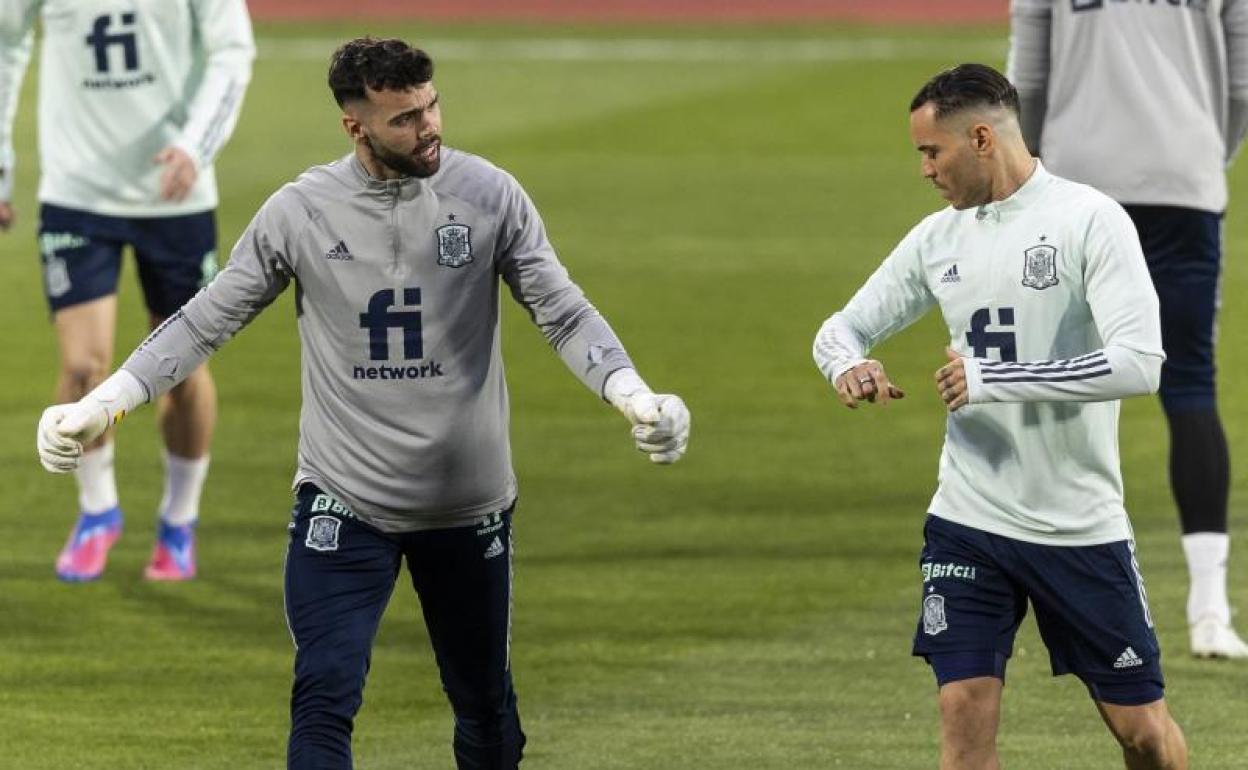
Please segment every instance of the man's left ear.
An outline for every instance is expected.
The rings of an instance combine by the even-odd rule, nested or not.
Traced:
[[[974,149],[978,152],[984,152],[991,148],[994,141],[994,136],[992,128],[989,125],[981,123],[973,126],[972,131],[972,144]]]
[[[365,131],[362,123],[357,117],[345,111],[342,116],[342,123],[344,130],[353,141],[358,142],[365,136]]]

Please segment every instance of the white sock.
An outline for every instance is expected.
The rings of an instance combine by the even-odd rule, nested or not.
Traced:
[[[199,501],[209,465],[209,455],[194,459],[180,458],[165,451],[164,458],[166,471],[164,492],[160,506],[160,515],[162,520],[171,525],[182,526],[195,522],[198,517]]]
[[[1204,615],[1213,615],[1224,623],[1230,623],[1230,611],[1227,590],[1227,565],[1229,550],[1229,537],[1227,533],[1201,532],[1181,536],[1182,544],[1189,570],[1190,584],[1187,606],[1187,618],[1190,625]]]
[[[114,473],[114,444],[110,441],[101,447],[86,452],[81,456],[79,467],[74,471],[79,490],[79,507],[82,512],[90,514],[103,513],[119,505]]]

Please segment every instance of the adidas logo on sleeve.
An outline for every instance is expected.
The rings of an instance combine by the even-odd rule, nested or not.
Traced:
[[[953,264],[941,277],[939,282],[944,283],[951,283],[960,282],[960,277],[957,264]]]

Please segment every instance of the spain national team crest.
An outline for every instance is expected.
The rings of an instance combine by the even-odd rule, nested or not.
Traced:
[[[923,618],[924,632],[929,635],[936,635],[948,628],[945,610],[945,600],[943,596],[938,594],[929,594],[923,600]]]
[[[68,293],[72,286],[67,264],[65,259],[53,253],[48,255],[44,262],[44,268],[45,288],[48,296],[52,298],[58,298]]]
[[[439,265],[455,268],[461,267],[473,261],[470,232],[470,226],[456,223],[442,225],[435,231],[438,239]]]
[[[325,515],[317,515],[310,520],[305,545],[309,548],[319,551],[336,551],[339,546],[339,531],[341,524],[341,520],[333,516]]]
[[[1053,246],[1041,244],[1024,250],[1024,274],[1021,285],[1034,289],[1041,290],[1058,284],[1056,260],[1058,250]]]

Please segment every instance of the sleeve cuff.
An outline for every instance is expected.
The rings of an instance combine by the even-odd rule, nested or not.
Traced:
[[[614,406],[622,411],[628,398],[639,392],[651,392],[649,388],[634,369],[625,367],[618,369],[610,374],[605,381],[603,387],[603,398]]]
[[[835,387],[837,382],[841,376],[855,367],[867,362],[868,359],[860,357],[861,358],[852,359],[832,368],[829,384]]]
[[[982,376],[980,360],[972,357],[963,357],[963,364],[967,387],[967,404],[985,403],[991,400],[986,397]]]

